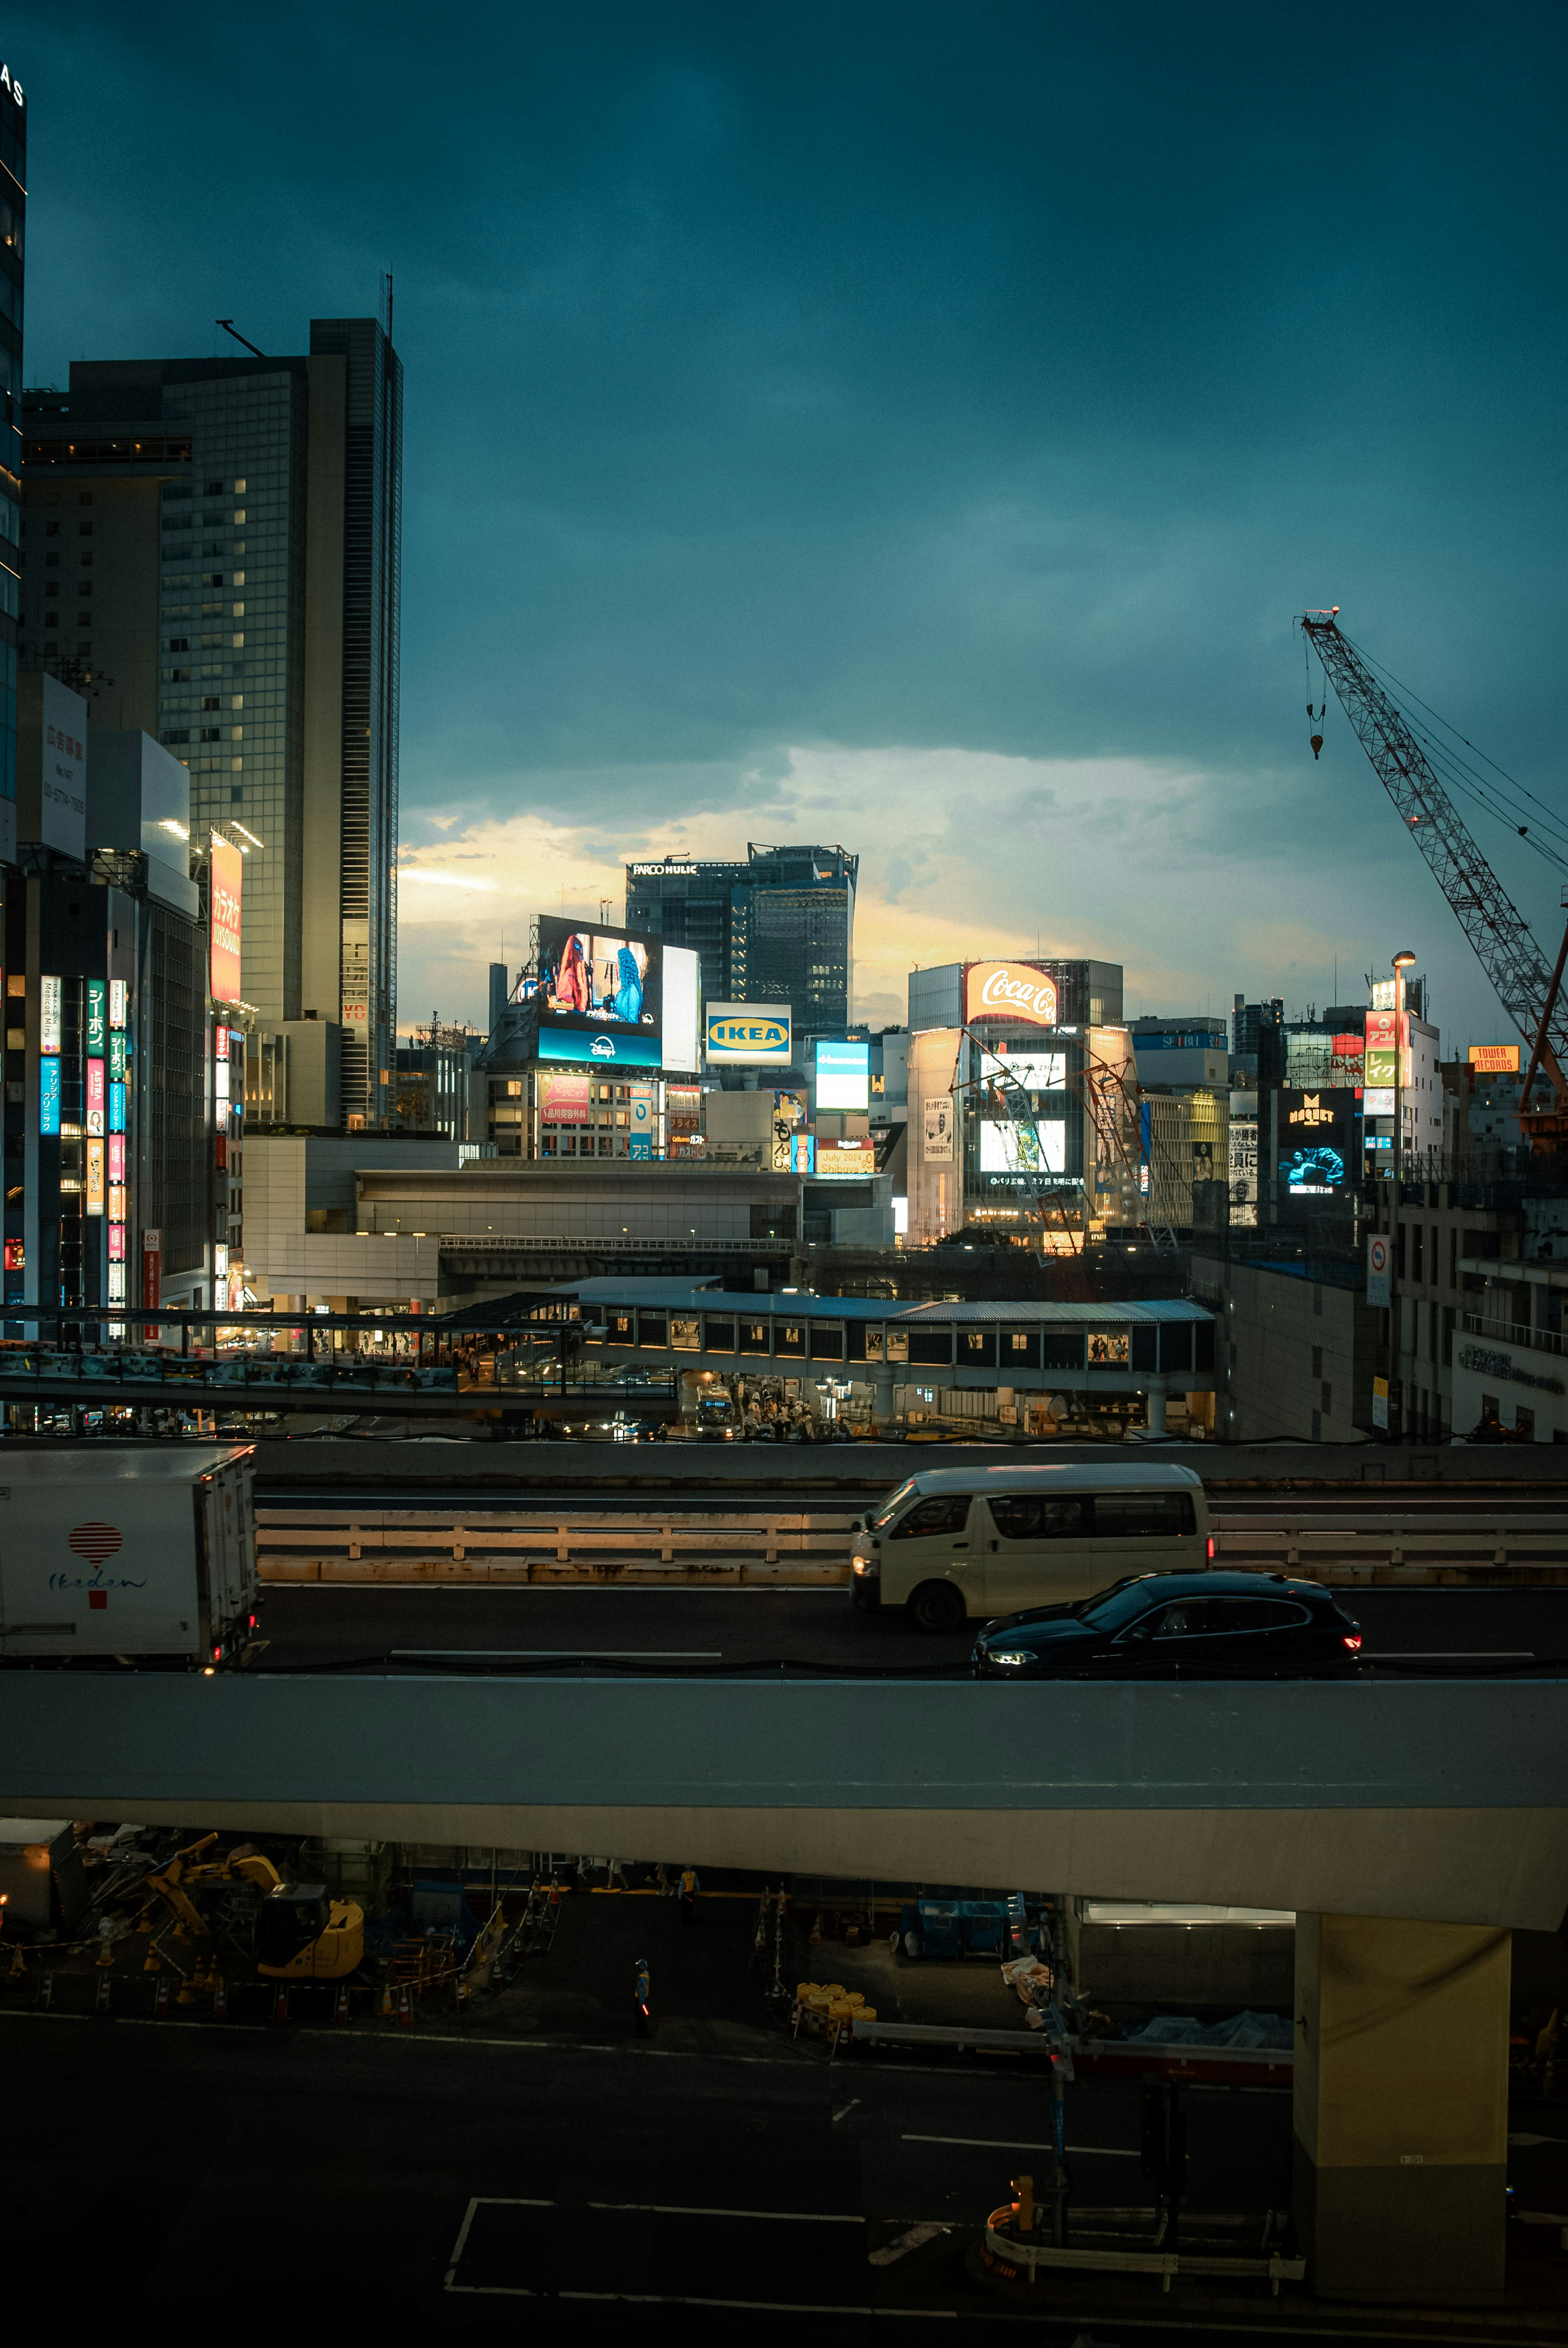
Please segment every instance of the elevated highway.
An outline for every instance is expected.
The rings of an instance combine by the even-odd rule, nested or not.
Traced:
[[[566,1849],[866,1879],[998,1882],[1088,1893],[1555,1930],[1568,1905],[1568,1681],[1000,1687],[976,1683],[412,1679],[36,1673],[10,1676],[0,1713],[0,1807],[14,1816],[94,1817],[358,1838]]]

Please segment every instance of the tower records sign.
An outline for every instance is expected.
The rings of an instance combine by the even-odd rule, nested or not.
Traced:
[[[992,962],[968,965],[965,972],[965,1019],[968,1023],[977,1019],[1015,1021],[1051,1028],[1057,1025],[1057,993],[1055,980],[1033,964]]]

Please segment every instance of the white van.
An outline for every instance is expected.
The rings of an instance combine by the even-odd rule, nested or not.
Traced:
[[[866,1610],[903,1606],[917,1628],[950,1632],[965,1619],[993,1619],[1020,1609],[1086,1599],[1127,1574],[1153,1570],[1199,1571],[1212,1563],[1214,1549],[1202,1479],[1193,1470],[1170,1463],[940,1468],[914,1475],[853,1529],[852,1601]]]

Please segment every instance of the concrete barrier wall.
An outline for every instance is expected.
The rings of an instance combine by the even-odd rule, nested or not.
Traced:
[[[1310,1489],[1319,1485],[1562,1485],[1568,1491],[1568,1447],[1541,1445],[1422,1447],[1311,1444],[1117,1446],[1082,1445],[854,1444],[851,1445],[503,1443],[451,1444],[315,1438],[292,1441],[263,1439],[257,1445],[259,1482],[329,1492],[333,1488],[400,1484],[519,1491],[531,1485],[655,1493],[662,1489],[789,1488],[792,1485],[859,1493],[890,1489],[921,1468],[1127,1462],[1141,1457],[1193,1468],[1212,1488]]]

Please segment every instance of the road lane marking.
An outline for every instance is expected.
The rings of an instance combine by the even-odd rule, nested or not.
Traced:
[[[723,1651],[561,1650],[509,1651],[484,1649],[459,1650],[389,1650],[389,1660],[488,1659],[496,1660],[534,1659],[539,1660],[723,1660]]]
[[[1010,2151],[1052,2152],[1054,2146],[1038,2143],[1026,2143],[1011,2140],[979,2139],[905,2132],[901,2140]],[[1140,2152],[1124,2147],[1067,2146],[1064,2150],[1075,2156],[1100,2154],[1106,2157],[1141,2158]]]
[[[744,2210],[733,2209],[634,2203],[619,2205],[589,2200],[583,2207],[605,2212],[693,2215],[746,2221],[755,2220],[862,2225],[868,2221],[861,2214],[839,2213],[810,2213],[771,2210]]]
[[[1423,1650],[1419,1651],[1377,1651],[1363,1653],[1359,1659],[1364,1662],[1385,1660],[1534,1660],[1535,1651],[1436,1651]]]
[[[932,2239],[949,2234],[952,2230],[951,2224],[933,2221],[915,2224],[886,2247],[869,2254],[868,2263],[874,2267],[888,2267]]]

